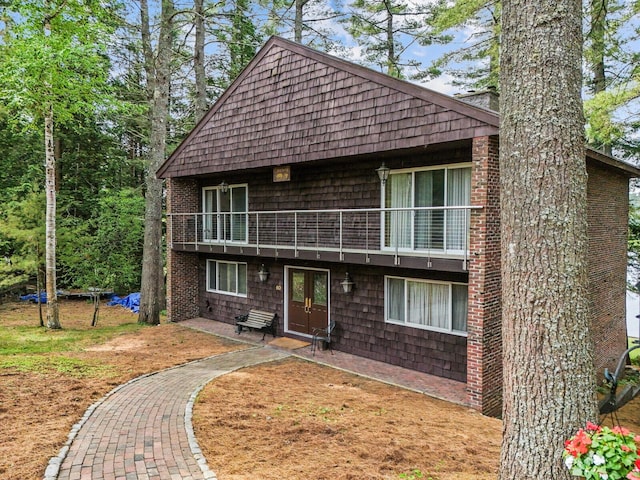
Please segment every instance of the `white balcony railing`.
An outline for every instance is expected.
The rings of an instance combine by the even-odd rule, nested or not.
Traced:
[[[470,211],[481,207],[466,206],[462,207],[435,207],[368,209],[269,211],[238,213],[200,213],[168,214],[170,230],[169,248],[190,245],[198,249],[200,245],[240,246],[254,248],[258,256],[261,249],[290,250],[297,256],[299,251],[338,252],[342,260],[344,253],[446,257],[468,259]]]

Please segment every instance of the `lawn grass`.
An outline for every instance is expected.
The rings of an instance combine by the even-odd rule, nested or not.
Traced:
[[[632,362],[636,364],[640,364],[640,348],[635,350],[631,351],[629,355]],[[632,343],[638,339],[631,337],[629,337],[628,342],[629,347],[636,345],[638,344],[636,343]]]
[[[110,378],[115,376],[119,373],[112,366],[104,365],[97,361],[90,361],[58,355],[49,356],[37,355],[14,355],[4,358],[0,358],[0,369],[11,368],[22,373],[33,373],[45,375],[49,374],[53,372],[66,375],[75,378]]]
[[[145,327],[135,323],[129,323],[115,326],[98,326],[91,329],[72,329],[50,330],[43,327],[19,326],[12,326],[0,328],[0,358],[8,355],[57,353],[82,350],[86,346],[105,342],[118,335],[135,331]]]
[[[88,346],[104,343],[121,334],[134,332],[146,327],[135,323],[123,323],[125,324],[97,326],[89,329],[85,328],[67,328],[59,330],[50,330],[46,328],[37,326],[19,325],[1,326],[0,331],[0,369],[11,368],[23,373],[30,373],[46,374],[52,372],[65,374],[76,378],[85,377],[110,377],[115,373],[111,367],[103,365],[96,361],[75,359],[68,353],[81,351]]]

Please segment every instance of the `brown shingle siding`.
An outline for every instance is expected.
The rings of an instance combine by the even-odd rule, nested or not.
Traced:
[[[460,101],[444,106],[435,104],[424,96],[416,96],[402,90],[414,92],[427,91],[397,80],[391,82],[399,88],[392,88],[386,76],[338,60],[322,62],[308,56],[301,56],[296,47],[284,41],[273,41],[260,59],[254,63],[224,95],[190,137],[188,142],[184,142],[161,169],[159,174],[165,177],[191,175],[194,171],[186,165],[197,165],[200,174],[326,159],[340,156],[378,152],[428,145],[446,140],[451,124],[455,122],[454,138],[471,138],[479,126],[487,127],[485,122],[471,119],[463,113],[452,110],[451,105],[459,107]],[[379,135],[391,131],[394,142],[388,137],[380,142]],[[434,94],[434,98],[444,100],[440,94]],[[456,122],[465,117],[468,121]]]

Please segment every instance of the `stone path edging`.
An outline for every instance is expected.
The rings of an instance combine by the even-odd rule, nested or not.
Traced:
[[[267,347],[257,346],[245,349],[232,351],[179,365],[155,372],[142,375],[116,387],[88,408],[79,422],[73,426],[67,440],[56,457],[51,458],[45,471],[43,480],[64,480],[70,477],[68,474],[69,466],[65,467],[62,473],[63,466],[73,453],[74,441],[79,443],[93,441],[94,437],[89,435],[87,439],[83,439],[83,429],[90,419],[94,420],[98,410],[103,409],[113,397],[121,393],[128,388],[136,388],[142,381],[155,376],[169,375],[175,370],[184,370],[190,367],[198,368],[203,367],[207,373],[202,378],[198,385],[192,391],[184,407],[184,419],[183,426],[187,439],[190,451],[205,480],[217,480],[216,475],[209,467],[196,439],[192,425],[193,407],[198,394],[207,384],[217,377],[245,367],[282,359],[292,355],[288,352]],[[140,478],[151,478],[144,474]],[[100,479],[112,477],[99,476]],[[161,377],[160,382],[165,380]],[[192,476],[187,478],[196,478]]]

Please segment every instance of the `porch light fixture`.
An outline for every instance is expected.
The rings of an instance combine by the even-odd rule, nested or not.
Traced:
[[[262,263],[258,272],[258,276],[261,283],[265,283],[268,279],[270,273],[263,263]]]
[[[383,162],[379,168],[376,171],[379,177],[382,186],[384,186],[389,176],[390,170],[390,168],[386,166],[387,165]]]
[[[349,293],[352,291],[354,284],[348,272],[346,272],[345,277],[345,278],[341,283],[344,293]]]
[[[220,189],[223,194],[227,194],[229,190],[229,185],[223,180],[219,185],[219,187]]]

